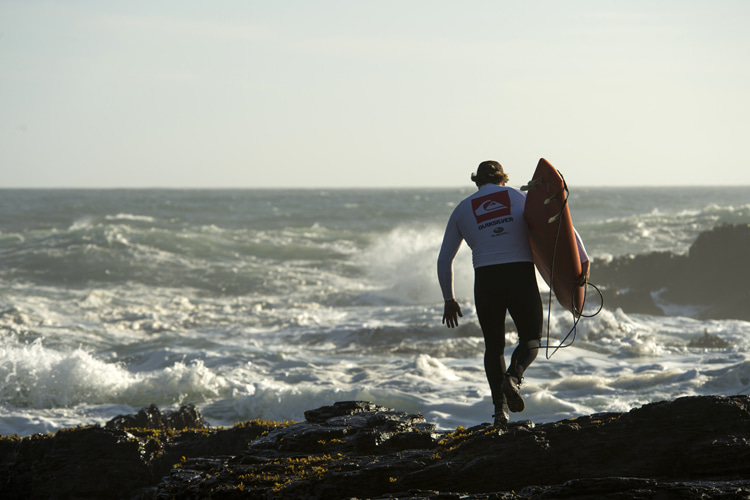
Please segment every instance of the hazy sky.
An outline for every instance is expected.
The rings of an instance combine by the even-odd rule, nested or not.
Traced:
[[[570,185],[750,185],[746,148],[750,140],[750,0],[646,0],[450,1],[438,0],[306,1],[262,0],[208,1],[0,0],[0,187],[470,187],[469,175],[480,161],[494,158],[504,165],[516,187],[529,179],[539,157],[545,157],[563,172]]]

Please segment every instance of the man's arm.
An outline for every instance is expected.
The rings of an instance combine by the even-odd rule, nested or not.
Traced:
[[[458,317],[462,315],[459,305],[454,297],[453,282],[453,262],[463,240],[455,220],[456,213],[455,210],[448,222],[438,258],[437,266],[438,278],[442,293],[445,302],[444,307],[443,324],[447,324],[450,329],[458,325]]]

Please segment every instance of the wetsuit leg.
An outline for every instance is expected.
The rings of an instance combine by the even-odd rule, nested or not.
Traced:
[[[501,388],[502,381],[507,371],[520,379],[525,371],[537,356],[541,342],[543,323],[543,308],[537,284],[533,262],[519,262],[482,267],[475,269],[475,302],[478,319],[483,332],[486,347],[484,361],[486,373],[495,404],[499,404],[504,397]],[[512,355],[510,367],[506,368],[504,355],[505,343],[505,318],[509,311],[519,334],[519,343]]]
[[[510,300],[508,309],[515,324],[519,335],[519,343],[512,355],[511,362],[508,372],[520,379],[525,371],[537,356],[541,342],[543,327],[543,307],[536,280],[533,263],[516,263],[516,273],[514,277],[516,285],[516,292]]]
[[[485,342],[484,367],[491,391],[494,405],[500,406],[505,397],[501,389],[502,380],[506,371],[506,364],[504,356],[505,342],[505,319],[507,310],[502,292],[503,287],[500,266],[488,266],[475,269],[475,307]]]

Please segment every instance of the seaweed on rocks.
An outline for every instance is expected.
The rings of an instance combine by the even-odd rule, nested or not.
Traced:
[[[0,484],[4,498],[127,498],[150,499],[193,498],[422,498],[427,499],[468,498],[526,499],[535,498],[650,498],[654,496],[687,498],[750,497],[750,396],[700,396],[648,404],[625,413],[603,413],[548,423],[516,422],[502,428],[487,424],[440,433],[421,416],[359,401],[342,402],[307,412],[305,423],[249,421],[227,429],[208,427],[194,407],[183,407],[176,416],[152,406],[133,416],[117,417],[104,426],[79,427],[25,438],[11,437],[0,439]]]

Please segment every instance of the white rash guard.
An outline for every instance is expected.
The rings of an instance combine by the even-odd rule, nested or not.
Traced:
[[[580,261],[582,265],[590,261],[581,238],[578,232],[574,227],[574,232],[576,239],[577,247]]]
[[[448,222],[438,259],[438,277],[444,299],[450,300],[454,299],[453,284],[453,262],[463,240],[465,240],[472,251],[473,268],[477,268],[490,265],[517,262],[534,262],[528,239],[528,230],[524,215],[525,193],[515,188],[489,184],[481,185],[477,192],[460,202],[453,212]]]

